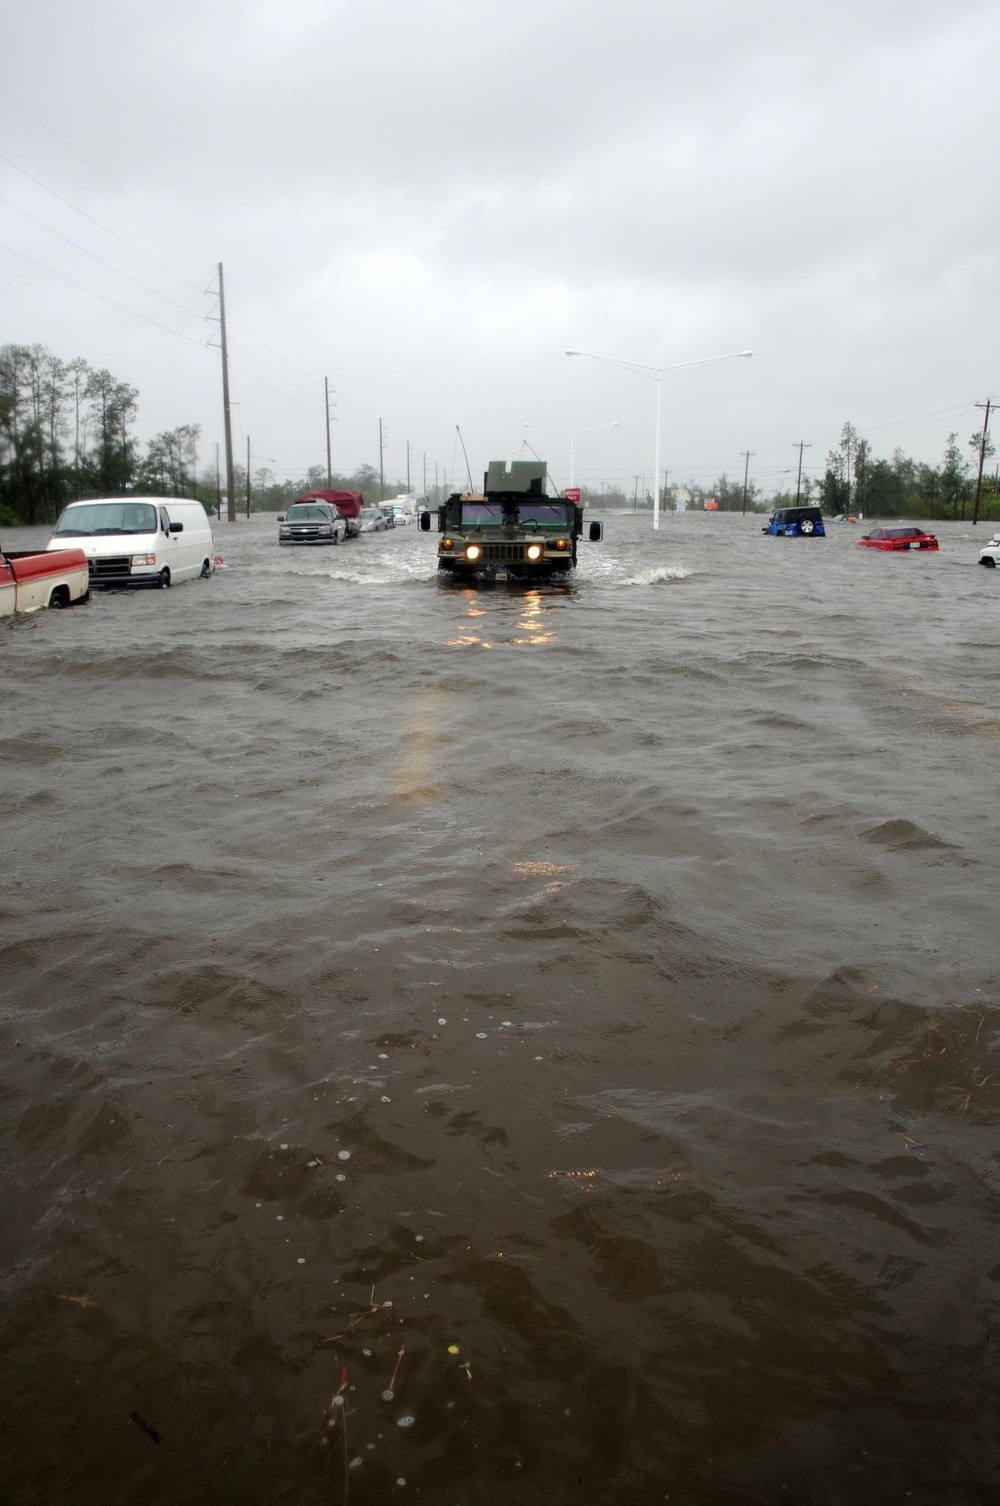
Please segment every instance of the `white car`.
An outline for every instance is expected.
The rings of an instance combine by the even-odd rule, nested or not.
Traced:
[[[988,544],[981,549],[979,557],[979,563],[984,566],[995,567],[1000,563],[1000,533],[995,533]]]

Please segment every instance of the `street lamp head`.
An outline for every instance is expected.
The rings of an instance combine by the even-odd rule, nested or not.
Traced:
[[[580,352],[575,350],[566,350],[565,353],[566,356],[576,356],[580,354]]]
[[[746,350],[738,353],[738,358],[750,358],[753,354],[753,350]]]

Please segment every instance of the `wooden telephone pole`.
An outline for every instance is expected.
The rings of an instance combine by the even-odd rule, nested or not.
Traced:
[[[977,524],[982,484],[982,477],[985,457],[987,434],[992,404],[991,399],[987,399],[986,404],[976,403],[976,407],[985,409],[982,434],[979,445],[979,458],[977,480],[972,520],[973,527]]]
[[[746,511],[748,488],[748,475],[749,459],[756,452],[741,452],[745,458],[745,471],[742,504],[742,515],[745,515]]]
[[[221,342],[224,412],[224,429],[226,460],[227,521],[236,522],[236,510],[230,400],[224,292],[223,265],[220,261],[218,265],[219,314]]]
[[[331,443],[329,398],[329,390],[328,379],[324,378],[326,425],[327,476],[327,488],[332,490],[332,466]]]
[[[799,452],[796,497],[796,505],[799,505],[800,496],[803,454],[804,448],[811,447],[811,443],[801,442],[793,442],[793,447],[798,448]]]

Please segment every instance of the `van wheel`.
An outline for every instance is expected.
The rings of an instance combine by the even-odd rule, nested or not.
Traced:
[[[165,568],[159,573],[158,580],[158,587],[161,589],[168,589],[171,585],[171,578],[169,569]]]
[[[211,572],[211,565],[209,559],[204,559],[201,571],[201,578],[208,578]]]

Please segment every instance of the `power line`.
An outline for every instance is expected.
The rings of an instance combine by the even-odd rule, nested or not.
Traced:
[[[8,93],[7,98],[34,124],[42,128],[65,150],[73,155],[120,195],[128,199],[133,197],[117,182],[70,143],[65,141],[52,127],[49,121],[32,113],[23,102]],[[195,255],[200,257],[202,253],[169,225],[155,216],[149,216],[151,222],[164,230]]]
[[[63,273],[59,272],[1,242],[0,249],[6,251],[33,266],[78,288],[118,309],[179,338],[204,348],[204,340],[181,333],[106,296],[92,289]]]
[[[199,292],[203,291],[189,281],[155,258],[150,256],[125,238],[64,196],[5,154],[0,151],[0,160],[5,162],[53,197],[105,233],[118,241],[128,249],[148,261],[152,265],[171,276],[184,285],[192,288]],[[166,295],[157,292],[130,275],[102,258],[68,237],[46,225],[35,217],[4,200],[8,206],[46,230],[64,240],[78,249],[127,279],[151,294],[160,298],[196,318],[200,317],[183,308]],[[248,334],[265,348],[270,349],[264,341],[245,325],[241,323],[240,327]],[[279,360],[286,360],[286,364],[295,366],[277,352],[270,350]],[[287,380],[278,372],[273,372],[280,380]],[[21,253],[13,252],[13,254],[22,256],[26,260],[32,260]],[[253,356],[252,352],[247,352],[251,359],[260,359]],[[52,269],[42,267],[45,271],[52,271]],[[66,275],[53,272],[53,275]],[[12,250],[12,248],[4,247],[4,249]],[[44,266],[40,262],[35,265]],[[67,276],[65,280],[72,282]],[[113,302],[113,300],[106,299],[105,301]],[[92,291],[85,288],[84,291]],[[99,297],[103,295],[94,294]],[[155,324],[155,320],[150,322]],[[118,307],[122,305],[113,305]]]
[[[0,197],[0,203],[31,221],[50,234],[60,239],[153,296],[161,299],[177,309],[193,318],[200,320],[202,315],[194,313],[167,296],[154,289],[86,247],[75,241],[4,198]]]
[[[0,159],[16,170],[71,209],[137,254],[188,287],[200,292],[199,288],[152,257],[73,203],[0,151]]]

